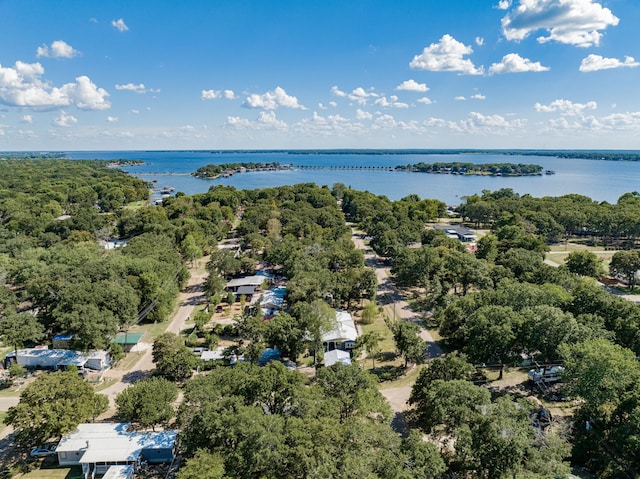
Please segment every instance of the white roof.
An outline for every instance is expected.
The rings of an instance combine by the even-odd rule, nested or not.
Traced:
[[[342,363],[346,365],[351,365],[351,360],[349,352],[336,349],[331,351],[324,353],[324,364],[327,368],[338,362]]]
[[[240,278],[233,279],[228,282],[226,286],[228,288],[236,287],[241,286],[252,286],[250,285],[256,286],[260,285],[264,282],[265,278],[264,276],[260,276],[254,275],[256,276],[251,276]]]
[[[224,352],[225,348],[224,347],[220,347],[214,350],[204,351],[203,351],[201,355],[201,359],[206,362],[207,361],[220,360],[224,359]]]
[[[339,341],[356,341],[358,334],[355,324],[349,312],[337,310],[336,313],[336,318],[335,322],[332,326],[332,329],[322,332],[322,342]]]
[[[110,466],[105,474],[102,479],[128,479],[133,476],[134,468],[133,470],[133,465],[116,465]]]
[[[177,431],[171,430],[156,432],[128,432],[129,423],[86,423],[79,425],[75,431],[63,437],[56,449],[56,453],[84,451],[79,463],[88,463],[133,462],[137,460],[141,454],[143,449],[172,449],[177,436]]]

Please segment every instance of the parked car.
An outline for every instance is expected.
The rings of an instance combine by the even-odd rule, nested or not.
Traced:
[[[45,446],[34,447],[30,452],[30,456],[36,458],[46,457],[54,455],[56,447],[53,445],[43,445]]]

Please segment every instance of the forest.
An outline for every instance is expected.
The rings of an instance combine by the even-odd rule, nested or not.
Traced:
[[[0,162],[0,196],[2,288],[0,339],[11,348],[42,341],[59,332],[73,333],[77,349],[106,348],[117,331],[135,323],[166,320],[188,277],[187,265],[205,256],[208,275],[204,285],[210,306],[237,301],[223,290],[229,278],[254,274],[259,266],[270,268],[286,279],[286,308],[267,322],[260,312],[249,307],[227,328],[212,327],[204,311],[194,318],[194,335],[214,346],[222,336],[234,338],[234,353],[243,354],[247,361],[234,366],[201,364],[180,335],[159,334],[152,345],[156,374],[127,388],[116,399],[118,417],[140,427],[179,427],[182,460],[177,478],[330,477],[411,478],[568,478],[573,465],[604,478],[635,477],[640,469],[640,361],[640,306],[606,290],[595,281],[607,272],[598,257],[588,251],[569,254],[565,264],[556,268],[544,262],[550,242],[578,240],[614,248],[608,273],[631,282],[640,266],[633,223],[640,213],[640,194],[628,193],[613,206],[573,194],[558,198],[534,198],[505,189],[470,197],[457,209],[457,221],[486,229],[475,250],[429,226],[448,215],[444,202],[409,195],[397,201],[337,184],[330,188],[307,184],[252,190],[214,185],[207,193],[190,196],[178,193],[160,206],[148,206],[148,185],[98,161],[26,160]],[[378,377],[362,366],[365,358],[375,357],[377,338],[367,333],[358,338],[353,364],[322,367],[322,333],[339,309],[358,310],[363,321],[367,307],[377,316],[386,297],[377,296],[376,274],[352,242],[352,225],[365,232],[369,245],[391,269],[393,281],[424,315],[425,327],[438,331],[444,355],[427,361],[416,323],[388,318],[383,322],[395,344],[401,375],[417,369],[402,435],[392,427],[393,414],[379,391]],[[78,376],[61,372],[39,376],[5,420],[16,428],[19,443],[59,436],[104,411],[107,405]],[[565,372],[555,400],[536,390],[496,390],[486,378],[487,367],[500,372],[521,366],[524,358],[543,364],[564,364]],[[314,372],[307,376],[276,361],[261,367],[259,358],[266,347],[276,347],[294,364],[308,363]],[[552,426],[543,420],[552,402],[561,402],[570,413]],[[40,409],[44,390],[61,405],[77,400],[78,408]],[[112,237],[127,241],[123,248],[104,250],[98,242]],[[238,240],[237,254],[217,247],[231,236]],[[38,412],[51,419],[45,427],[31,419]],[[69,397],[68,390],[83,391],[77,398]],[[183,399],[174,409],[179,390]]]
[[[440,162],[428,164],[421,162],[415,164],[411,164],[404,166],[397,166],[396,170],[404,170],[425,173],[458,174],[465,175],[481,175],[504,176],[534,176],[541,175],[543,171],[542,166],[530,164],[498,163],[479,163],[479,164],[468,162]]]

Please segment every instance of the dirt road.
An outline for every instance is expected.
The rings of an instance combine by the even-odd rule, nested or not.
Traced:
[[[414,312],[402,295],[394,285],[390,278],[390,268],[384,264],[384,260],[378,257],[372,249],[366,244],[363,233],[352,228],[352,240],[358,249],[364,252],[366,265],[375,269],[378,282],[377,298],[386,298],[385,313],[391,318],[412,321],[421,328],[419,335],[427,345],[426,353],[429,359],[441,356],[442,351],[431,335],[424,327],[420,313]],[[407,433],[403,413],[407,408],[407,402],[410,396],[412,385],[406,385],[401,387],[382,389],[381,393],[386,398],[395,414],[392,424],[395,430],[402,434]]]

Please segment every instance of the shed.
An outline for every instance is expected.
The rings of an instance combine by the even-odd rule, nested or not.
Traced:
[[[116,337],[112,341],[112,343],[118,344],[122,347],[125,352],[130,352],[140,341],[144,334],[142,333],[136,333],[120,332],[122,333],[117,333]]]
[[[341,363],[347,365],[351,365],[352,363],[349,351],[343,351],[338,349],[334,349],[334,350],[326,352],[324,355],[324,364],[327,368],[337,363]]]
[[[85,354],[86,362],[83,366],[86,368],[99,371],[105,369],[110,366],[111,362],[111,358],[108,352],[103,350],[98,350]]]

